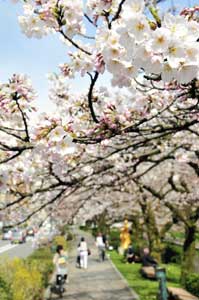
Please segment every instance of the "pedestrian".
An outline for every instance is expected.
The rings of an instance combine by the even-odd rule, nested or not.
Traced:
[[[77,254],[76,265],[79,269],[81,267],[80,262],[80,249],[81,251],[80,246],[80,242],[77,247]]]
[[[108,249],[109,245],[108,244],[107,235],[106,234],[102,234],[103,241],[106,249]]]
[[[80,264],[81,268],[86,269],[87,269],[88,263],[88,247],[84,237],[82,237],[81,240],[79,249],[80,253]]]
[[[100,260],[104,261],[105,259],[105,245],[102,234],[99,232],[97,237],[96,240],[96,247],[97,245]]]
[[[56,281],[58,285],[59,283],[58,284],[59,279],[60,275],[61,275],[65,282],[67,280],[68,274],[68,266],[67,268],[68,262],[68,256],[66,252],[64,250],[62,245],[58,245],[56,251],[56,252],[53,258],[53,263],[55,264],[56,268]]]

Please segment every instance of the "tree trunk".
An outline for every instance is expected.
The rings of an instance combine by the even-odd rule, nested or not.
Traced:
[[[156,218],[155,213],[150,203],[145,202],[144,205],[142,203],[141,206],[146,230],[147,238],[148,236],[149,247],[152,254],[156,260],[160,263],[161,261],[161,255],[163,247],[163,245],[161,241],[160,233],[158,229],[158,225],[156,221]]]
[[[185,233],[185,239],[183,247],[183,254],[182,267],[181,278],[182,284],[185,284],[186,279],[187,275],[194,272],[194,262],[196,254],[196,245],[195,241],[196,237],[196,226],[194,225],[190,225],[192,226],[186,226]]]
[[[132,215],[129,219],[132,223],[132,244],[135,244],[136,242],[136,246],[140,249],[143,248],[144,244],[143,229],[143,224],[141,222],[141,216],[139,215]]]

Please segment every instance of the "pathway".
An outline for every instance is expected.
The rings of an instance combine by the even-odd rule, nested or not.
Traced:
[[[131,300],[138,299],[137,295],[128,287],[127,283],[120,274],[114,267],[111,262],[107,258],[104,263],[99,261],[97,250],[95,246],[93,238],[88,234],[82,233],[86,238],[88,245],[91,250],[91,256],[89,256],[89,261],[87,270],[80,269],[75,267],[76,257],[76,242],[73,249],[70,254],[69,271],[69,282],[67,286],[67,290],[63,298],[65,300],[127,300]],[[78,232],[77,241],[80,239],[80,235]]]

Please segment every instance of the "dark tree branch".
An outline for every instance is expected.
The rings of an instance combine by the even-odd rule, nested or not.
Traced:
[[[88,22],[92,24],[93,26],[97,28],[98,27],[97,24],[95,24],[89,16],[85,13],[84,14],[85,19],[86,18]]]
[[[64,38],[70,42],[73,46],[81,51],[86,54],[90,56],[91,54],[92,56],[92,53],[86,50],[79,45],[73,40],[66,35],[62,29],[59,30],[59,31]]]
[[[118,8],[117,12],[116,13],[113,17],[110,23],[110,29],[111,27],[113,22],[117,20],[120,16],[121,10],[122,12],[122,7],[124,3],[126,0],[122,0],[119,5]]]
[[[19,104],[19,100],[18,102],[19,98],[18,99],[17,94],[14,98],[14,99],[16,102],[18,108],[21,114],[23,120],[25,132],[26,134],[26,136],[23,140],[26,142],[30,142],[30,138],[28,130],[28,126],[25,114],[21,108]]]
[[[99,122],[95,114],[93,106],[93,90],[97,80],[99,76],[99,74],[96,70],[94,77],[89,73],[87,74],[90,76],[91,80],[91,82],[88,94],[88,101],[89,107],[93,121],[96,123],[100,123]]]

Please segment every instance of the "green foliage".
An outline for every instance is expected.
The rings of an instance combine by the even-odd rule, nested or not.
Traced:
[[[65,251],[67,248],[67,242],[64,236],[56,236],[53,240],[53,245],[57,246],[58,245],[62,245]]]
[[[174,240],[178,239],[176,240],[182,240],[182,242],[185,238],[185,233],[181,231],[172,231],[171,230],[170,235]],[[196,242],[199,242],[199,232],[197,232],[196,235]]]
[[[187,290],[196,296],[198,296],[199,298],[199,274],[195,273],[193,273],[188,275],[187,274],[185,286]]]
[[[119,230],[111,230],[109,233],[108,237],[109,245],[113,247],[116,251],[120,245],[120,234]]]
[[[1,287],[0,288],[0,300],[10,300],[9,295],[8,297],[8,292],[4,289]]]
[[[53,271],[54,267],[52,261],[52,254],[49,248],[45,247],[34,251],[32,255],[25,259],[16,258],[12,260],[7,259],[0,262],[0,300],[40,300],[42,290],[46,287],[49,280],[49,274]]]
[[[68,224],[66,224],[64,225],[59,227],[60,233],[60,235],[65,236],[66,236],[70,233],[72,236],[72,233],[70,231],[70,228]]]
[[[134,252],[136,255],[136,256],[140,257],[141,254],[143,249],[144,248],[148,246],[145,240],[141,241],[138,242],[133,240],[133,238],[130,240],[132,240],[132,244]]]
[[[79,229],[83,231],[87,231],[91,228],[90,227],[85,225],[81,225],[80,224]]]
[[[28,257],[28,260],[36,259],[40,260],[47,259],[52,259],[52,254],[49,247],[45,247],[37,249]]]
[[[54,266],[52,261],[53,257],[53,256],[49,247],[43,247],[45,248],[41,248],[34,251],[32,255],[27,258],[27,260],[28,264],[33,265],[35,266],[42,275],[42,284],[45,288],[48,285],[49,275],[50,274],[53,272]]]
[[[178,239],[176,240],[184,240],[185,236],[185,233],[181,231],[172,231],[171,230],[170,235],[174,240]]]
[[[165,246],[165,248],[162,255],[162,261],[165,263],[176,263],[180,264],[182,260],[182,247],[180,246],[174,245],[167,243]]]
[[[97,235],[99,231],[98,227],[94,227],[93,229],[92,227],[92,235],[95,237],[97,237]]]
[[[42,276],[38,269],[35,265],[31,264],[27,264],[27,262],[20,259],[17,259],[13,260],[13,274],[12,289],[12,293],[13,295],[12,300],[35,300],[40,298],[40,294],[42,289]]]
[[[0,300],[11,300],[11,293],[8,285],[5,280],[1,277],[0,278]]]
[[[111,259],[118,269],[126,279],[128,282],[130,287],[134,289],[136,293],[140,296],[140,300],[156,300],[157,298],[158,288],[159,284],[157,281],[153,281],[146,279],[141,276],[140,271],[141,265],[136,263],[137,264],[129,264],[123,263],[123,257],[119,255],[116,251],[112,251],[114,252],[110,252]],[[167,274],[167,281],[169,286],[180,287],[180,266],[172,264],[163,266],[166,268]]]
[[[4,287],[4,291],[9,291],[7,299],[14,300],[39,300],[42,287],[42,278],[40,272],[34,267],[29,265],[26,260],[23,260],[19,258],[16,258],[12,260],[6,260],[1,263],[1,277],[3,277],[5,282]],[[2,294],[5,295],[5,293]]]
[[[73,238],[73,234],[69,231],[68,233],[67,231],[66,238],[67,241],[72,241],[74,237]]]

